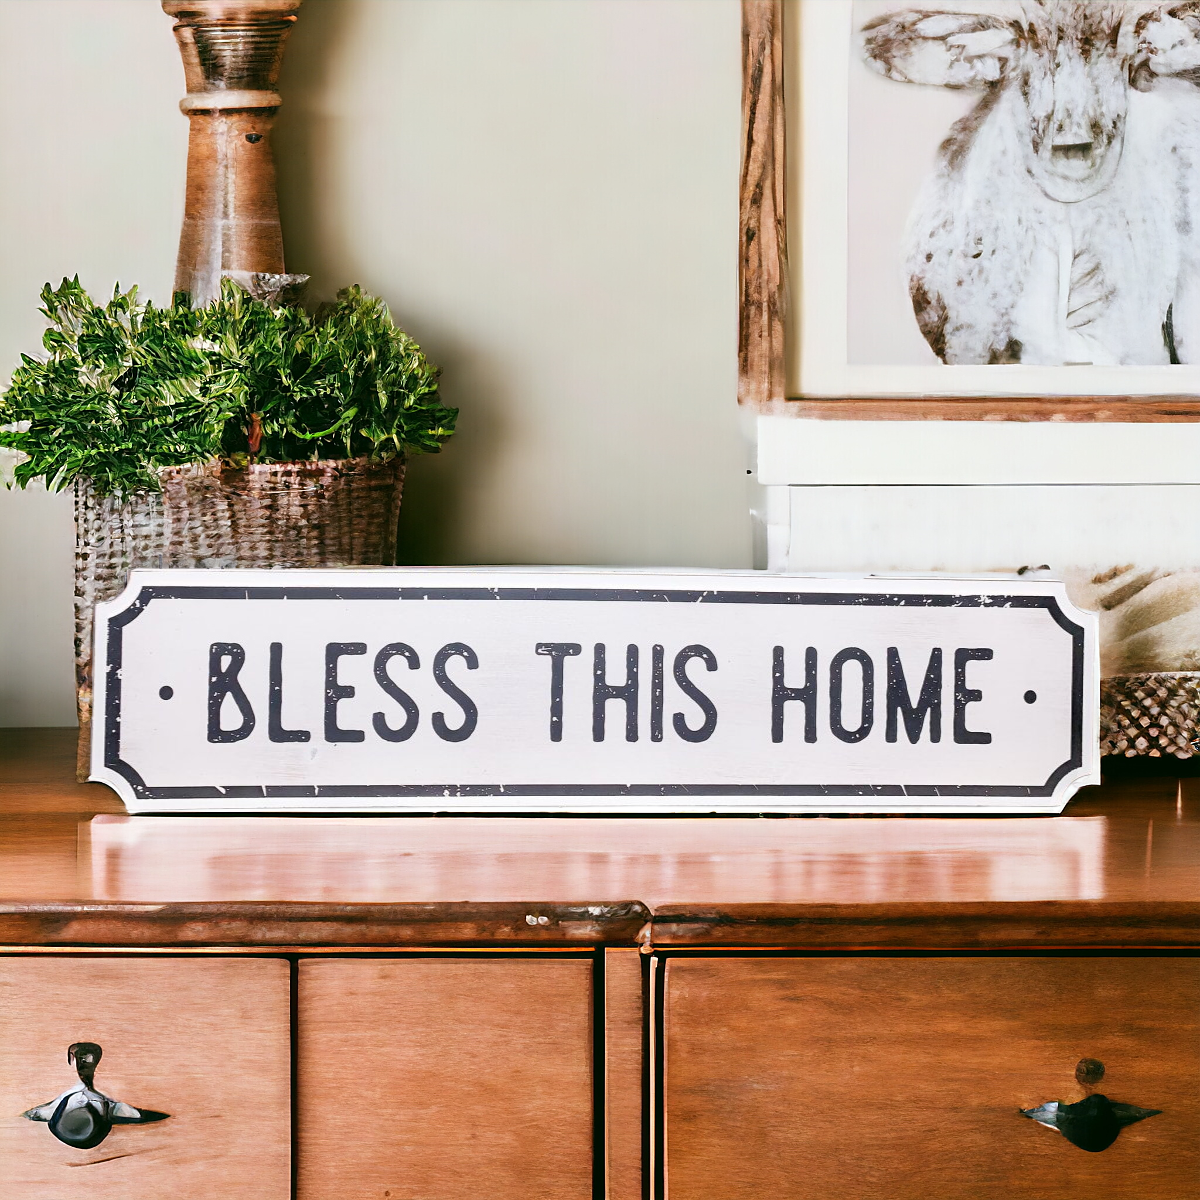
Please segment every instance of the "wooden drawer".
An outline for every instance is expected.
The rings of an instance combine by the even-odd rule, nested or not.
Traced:
[[[299,967],[298,1028],[298,1197],[302,1200],[459,1200],[470,1196],[495,1200],[591,1200],[593,1183],[592,962],[586,959],[467,958],[439,958],[306,960]]]
[[[1052,1200],[1096,1195],[1107,1200],[1168,1200],[1200,1196],[1200,959],[1160,957],[1016,958],[763,958],[671,958],[665,967],[665,1169],[668,1200],[822,1200],[919,1197],[923,1200]],[[1107,1150],[1090,1154],[1019,1113],[1048,1101],[1084,1098],[1073,1069],[1084,1056],[1104,1062],[1107,1075],[1096,1089],[1115,1101],[1163,1111],[1125,1129]]]
[[[0,957],[0,1172],[5,1200],[45,1200],[83,1194],[95,1200],[176,1200],[188,1196],[236,1195],[241,1200],[286,1200],[290,1191],[290,1125],[289,964],[279,959],[168,958],[68,957]],[[93,1043],[102,1049],[92,1089],[118,1102],[170,1115],[152,1124],[115,1125],[105,1139],[88,1150],[62,1143],[45,1123],[24,1119],[21,1113],[52,1100],[81,1080],[65,1057],[73,1043]]]

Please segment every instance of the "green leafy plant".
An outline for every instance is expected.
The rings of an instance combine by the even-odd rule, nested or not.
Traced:
[[[15,467],[14,480],[20,487],[40,477],[54,490],[87,476],[101,492],[158,490],[160,468],[221,460],[236,468],[249,463],[366,456],[380,461],[421,452],[435,452],[453,432],[457,411],[440,403],[437,371],[409,336],[393,324],[384,303],[352,286],[312,314],[299,307],[264,304],[227,279],[215,303],[194,310],[181,295],[169,308],[138,302],[136,289],[116,290],[106,305],[95,304],[76,278],[42,290],[42,310],[51,324],[43,339],[45,358],[23,357],[0,401],[0,444],[28,456]]]

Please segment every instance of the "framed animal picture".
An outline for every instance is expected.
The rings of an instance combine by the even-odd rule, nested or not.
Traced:
[[[1148,0],[787,0],[780,24],[786,190],[791,303],[783,315],[787,396],[1171,396],[1200,392],[1200,58],[1200,3]],[[749,0],[752,10],[776,7]]]
[[[1194,758],[1200,750],[1200,34],[1200,0],[743,0],[743,154],[741,183],[739,397],[752,431],[759,565],[794,571],[1048,573],[1064,578],[1075,602],[1100,612],[1106,754],[1122,758]]]

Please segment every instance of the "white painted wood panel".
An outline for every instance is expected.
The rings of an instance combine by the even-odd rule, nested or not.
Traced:
[[[766,417],[759,421],[757,478],[764,485],[944,484],[1200,484],[1200,423],[1128,423],[944,421],[851,421]]]
[[[1078,566],[1135,563],[1177,570],[1200,566],[1200,485],[990,486],[814,486],[783,489],[788,497],[786,534],[777,524],[768,534],[768,547],[777,549],[768,566],[775,570],[834,572],[1004,572],[1047,566],[1057,574]],[[781,506],[777,499],[769,510],[777,515]]]

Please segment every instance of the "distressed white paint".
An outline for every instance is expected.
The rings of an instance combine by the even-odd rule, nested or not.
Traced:
[[[1096,621],[1073,607],[1060,583],[1045,580],[822,578],[736,573],[355,569],[296,571],[135,571],[124,594],[98,606],[92,778],[116,789],[133,811],[588,811],[597,812],[1058,811],[1077,787],[1098,780]]]

